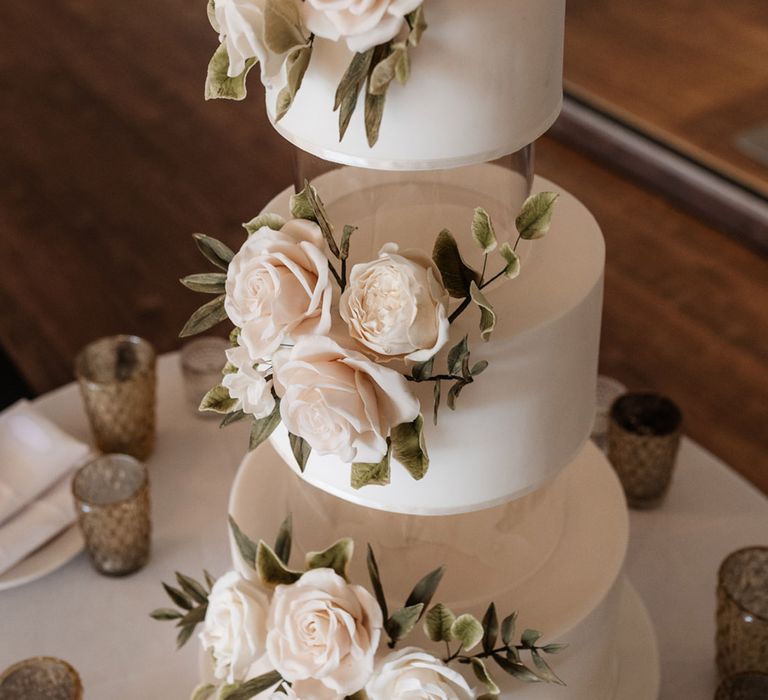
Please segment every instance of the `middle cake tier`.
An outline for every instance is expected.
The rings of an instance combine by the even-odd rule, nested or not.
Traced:
[[[473,362],[488,361],[488,369],[463,391],[453,412],[443,403],[436,426],[432,421],[433,382],[413,385],[425,418],[424,430],[430,462],[426,475],[417,481],[393,459],[389,484],[352,488],[349,465],[332,456],[311,453],[302,476],[308,482],[339,497],[367,507],[394,512],[427,515],[448,515],[487,508],[526,495],[554,476],[575,457],[588,438],[593,423],[604,266],[604,242],[597,223],[582,203],[552,183],[537,177],[532,191],[552,191],[560,194],[550,232],[542,239],[520,241],[521,274],[515,280],[495,283],[483,290],[498,316],[491,342],[482,343],[478,329],[479,310],[470,307],[452,326],[453,337],[469,336]],[[356,226],[349,264],[371,259],[387,242],[429,254],[438,232],[446,227],[453,232],[464,260],[475,264],[483,258],[470,232],[474,208],[482,205],[495,221],[498,240],[515,242],[514,207],[509,196],[519,185],[516,174],[490,163],[454,171],[436,171],[430,180],[398,174],[344,167],[326,173],[312,181],[338,230],[345,224]],[[270,438],[278,453],[298,471],[286,429],[280,426]],[[264,209],[288,217],[291,189],[286,189]],[[435,366],[445,366],[446,348],[435,359]],[[495,255],[488,265],[501,266]]]

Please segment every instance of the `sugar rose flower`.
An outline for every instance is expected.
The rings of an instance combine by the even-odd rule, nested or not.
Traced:
[[[225,309],[231,321],[241,328],[239,343],[246,348],[251,358],[268,359],[281,343],[292,336],[327,333],[331,326],[332,284],[329,276],[328,261],[323,251],[324,239],[319,227],[313,222],[302,220],[290,220],[278,231],[263,227],[252,234],[229,263],[225,287]]]
[[[215,0],[214,9],[215,17],[220,29],[220,42],[226,46],[229,62],[227,73],[229,77],[238,77],[245,69],[245,64],[248,59],[255,58],[259,63],[262,82],[269,86],[274,78],[279,74],[285,57],[272,52],[267,48],[264,37],[264,11],[267,0]]]
[[[293,682],[293,689],[299,697],[323,700],[335,693],[342,697],[356,692],[364,687],[373,672],[374,656],[379,643],[383,621],[379,606],[371,594],[363,587],[349,584],[331,569],[320,568],[308,571],[294,584],[277,586],[269,609],[268,620],[267,653],[275,669],[288,681]],[[331,695],[317,694],[329,691]]]
[[[403,27],[406,15],[420,6],[423,0],[306,0],[302,5],[304,21],[307,28],[317,36],[335,41],[343,38],[351,51],[364,52],[373,47],[393,39]]]
[[[222,385],[228,389],[230,396],[238,401],[235,410],[239,409],[259,419],[268,416],[274,409],[275,401],[271,391],[271,383],[266,380],[264,372],[258,369],[258,365],[249,355],[246,349],[238,346],[224,351],[229,362],[237,371],[225,374],[222,380]]]
[[[264,653],[267,629],[268,600],[255,584],[245,579],[237,571],[230,571],[215,582],[210,594],[203,629],[199,636],[204,649],[211,652],[214,660],[214,673],[217,679],[225,679],[229,683],[245,678],[253,662]]]
[[[441,284],[439,273],[431,260],[419,251],[404,251],[399,254],[397,244],[386,244],[375,260],[354,266],[351,271],[348,285],[340,300],[339,312],[347,324],[350,336],[381,356],[401,356],[419,363],[433,357],[448,340],[449,324],[447,314],[448,294]]]
[[[282,420],[288,431],[303,438],[318,454],[333,454],[346,462],[379,462],[387,451],[387,439],[392,428],[402,423],[414,421],[420,411],[419,401],[412,394],[404,377],[394,370],[375,363],[361,353],[345,349],[329,337],[302,337],[289,352],[279,354],[275,359],[274,383],[277,394],[281,397],[280,410]]]
[[[369,700],[472,700],[475,696],[462,675],[444,664],[441,660],[417,648],[410,647],[394,652],[383,659],[378,665],[374,674],[365,688]]]

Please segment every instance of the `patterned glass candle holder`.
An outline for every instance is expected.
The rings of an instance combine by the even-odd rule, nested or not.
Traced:
[[[4,671],[0,676],[0,700],[82,700],[83,690],[80,678],[74,668],[64,661],[53,657],[34,657],[15,664]]]
[[[199,338],[183,345],[180,355],[180,362],[184,383],[185,394],[188,403],[196,415],[208,418],[221,419],[219,414],[212,412],[202,412],[198,409],[203,398],[211,388],[221,383],[222,375],[222,369],[226,360],[224,352],[230,347],[230,343],[224,338],[211,336]]]
[[[146,459],[153,451],[155,439],[156,354],[150,343],[138,337],[119,335],[100,339],[86,346],[76,358],[75,368],[86,410],[97,445],[102,452],[129,454],[141,460]]]
[[[751,547],[735,551],[724,560],[719,570],[717,593],[717,665],[722,677],[743,672],[755,672],[768,673],[768,547]]]
[[[766,700],[768,697],[768,674],[758,673],[740,673],[726,678],[719,686],[714,700]]]
[[[79,522],[92,563],[100,573],[113,576],[127,575],[141,569],[148,559],[150,547],[150,510],[148,473],[146,467],[131,456],[114,454],[99,457],[82,467],[74,477],[72,487],[77,509]]]
[[[675,403],[663,396],[651,393],[628,393],[619,397],[613,404],[610,411],[608,435],[608,456],[620,479],[630,506],[636,508],[648,508],[656,506],[664,497],[669,487],[678,452],[681,433],[682,415]]]

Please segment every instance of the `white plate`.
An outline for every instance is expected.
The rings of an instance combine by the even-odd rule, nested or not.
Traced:
[[[78,554],[85,546],[78,525],[74,524],[52,539],[0,576],[0,591],[20,586],[45,576],[68,562]]]

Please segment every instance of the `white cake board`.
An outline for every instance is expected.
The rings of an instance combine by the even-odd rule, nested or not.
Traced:
[[[504,608],[521,609],[520,625],[540,628],[548,641],[565,641],[572,646],[552,661],[557,673],[561,671],[569,685],[566,689],[548,685],[521,685],[514,681],[503,684],[503,696],[519,700],[562,699],[567,700],[652,700],[658,694],[658,662],[653,631],[639,599],[620,574],[626,543],[626,508],[613,472],[591,444],[583,460],[566,469],[562,478],[568,478],[570,483],[566,525],[559,543],[542,567],[507,596],[494,596],[494,600]],[[285,495],[292,490],[308,497],[321,510],[328,508],[331,516],[327,526],[293,512],[297,552],[349,534],[360,540],[360,533],[347,532],[343,524],[345,509],[359,508],[306,484],[286,466],[268,443],[246,457],[241,465],[231,491],[229,512],[250,537],[272,540],[285,513]],[[353,561],[353,579],[367,585],[367,579],[357,568],[360,551]],[[233,547],[234,565],[247,575],[249,570]],[[422,646],[430,644],[416,632],[412,643]],[[380,559],[380,566],[386,584],[390,567]],[[446,581],[459,562],[448,562]],[[414,570],[412,578],[424,572]],[[370,511],[369,516],[375,518],[377,511]]]
[[[659,694],[660,682],[660,663],[656,637],[650,617],[638,593],[629,581],[625,581],[618,621],[619,628],[617,640],[618,676],[616,688],[613,696],[614,700],[656,700]]]

